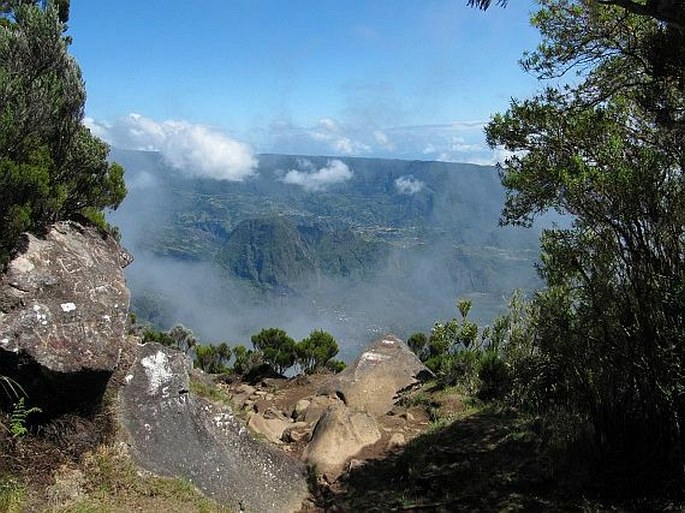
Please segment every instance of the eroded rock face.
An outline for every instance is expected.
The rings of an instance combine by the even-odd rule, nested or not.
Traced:
[[[25,250],[10,262],[6,273],[0,277],[0,372],[16,379],[32,398],[40,398],[42,408],[59,413],[94,403],[93,399],[103,392],[108,380],[119,361],[126,342],[125,332],[130,296],[125,284],[123,269],[130,261],[130,257],[116,241],[92,227],[86,227],[74,222],[61,222],[53,225],[43,240],[27,234]]]
[[[431,377],[431,373],[402,340],[388,334],[367,347],[353,364],[335,377],[322,388],[321,393],[331,395],[335,394],[350,408],[366,412],[374,416],[384,415],[392,409],[400,392]]]
[[[282,452],[256,442],[228,408],[216,405],[189,392],[189,360],[181,353],[153,342],[140,347],[138,356],[125,380],[127,384],[120,392],[122,422],[128,437],[134,459],[144,468],[158,474],[185,478],[217,501],[259,513],[279,513],[299,510],[308,495],[305,467]]]

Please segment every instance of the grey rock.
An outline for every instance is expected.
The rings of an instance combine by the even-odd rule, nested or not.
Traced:
[[[295,420],[305,422],[312,426],[316,424],[324,413],[331,407],[344,404],[335,396],[320,395],[315,397],[311,400],[309,405]]]
[[[125,284],[123,269],[131,260],[130,255],[112,238],[91,227],[86,227],[74,222],[61,222],[52,226],[43,239],[25,234],[24,250],[9,263],[6,273],[0,277],[0,372],[16,379],[26,390],[29,396],[42,400],[41,407],[50,414],[82,408],[85,404],[93,404],[102,394],[128,343],[125,334],[130,296]]]
[[[260,513],[279,513],[299,510],[308,493],[304,466],[282,452],[259,443],[251,437],[244,425],[236,418],[230,408],[214,404],[189,392],[189,377],[190,361],[182,353],[157,344],[150,343],[140,347],[138,356],[125,379],[127,385],[120,390],[121,421],[132,455],[141,467],[157,474],[185,478],[209,496],[222,503],[235,506],[240,503],[249,511]]]
[[[384,415],[392,409],[400,393],[434,376],[416,356],[403,341],[391,335],[387,335],[367,347],[353,364],[324,385],[320,391],[321,394],[336,395],[349,407],[361,411],[365,411],[374,416]]]
[[[294,422],[287,427],[282,434],[281,438],[284,442],[291,443],[297,443],[306,440],[308,441],[311,435],[310,429],[310,425],[305,422]]]

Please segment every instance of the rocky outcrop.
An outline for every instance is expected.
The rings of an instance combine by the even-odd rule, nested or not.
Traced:
[[[368,413],[374,416],[384,415],[393,408],[399,393],[429,378],[432,374],[403,341],[391,335],[387,335],[368,346],[354,363],[326,384],[320,392],[324,395],[336,395],[350,408]]]
[[[400,393],[433,376],[404,342],[389,334],[367,347],[354,364],[327,382],[319,391],[319,396],[312,398],[306,408],[299,412],[298,419],[316,421],[311,440],[302,456],[303,460],[313,465],[331,480],[337,478],[344,469],[346,463],[366,447],[379,441],[381,437],[376,420],[393,409]],[[400,440],[397,436],[391,443],[398,445]]]
[[[125,332],[130,296],[125,284],[123,269],[132,259],[115,240],[92,227],[86,227],[74,222],[61,222],[53,225],[43,239],[26,234],[24,250],[9,263],[6,273],[0,277],[0,373],[14,378],[27,392],[33,405],[40,406],[46,414],[54,414],[87,408],[97,403],[127,344]]]
[[[140,347],[138,357],[125,379],[126,383],[120,393],[122,422],[135,460],[144,468],[158,474],[185,478],[216,500],[251,512],[276,513],[297,511],[308,494],[304,465],[292,459],[283,452],[256,442],[229,408],[212,403],[190,392],[189,374],[190,362],[183,354],[160,345],[151,343]]]

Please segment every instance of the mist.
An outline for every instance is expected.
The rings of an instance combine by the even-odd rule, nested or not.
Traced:
[[[406,247],[407,236],[387,250],[375,267],[346,277],[325,275],[318,271],[304,277],[296,288],[259,291],[244,280],[237,279],[210,256],[200,258],[178,250],[181,245],[188,251],[220,244],[238,220],[238,214],[225,222],[226,229],[217,226],[216,219],[204,221],[196,241],[172,239],[183,224],[185,210],[179,206],[179,198],[186,194],[212,195],[211,184],[203,184],[178,174],[153,153],[114,151],[114,158],[125,165],[129,194],[119,209],[110,215],[110,222],[119,226],[123,234],[122,243],[134,255],[134,261],[126,270],[127,283],[132,293],[132,309],[138,316],[164,330],[180,323],[192,329],[202,343],[225,342],[250,346],[250,336],[267,327],[280,327],[298,341],[315,329],[324,329],[335,337],[340,347],[339,358],[349,362],[371,341],[388,332],[405,339],[416,331],[429,332],[434,322],[448,320],[458,315],[455,306],[457,298],[468,297],[474,302],[470,317],[481,324],[490,323],[497,314],[504,312],[508,297],[515,288],[531,289],[537,282],[533,264],[536,257],[535,234],[528,234],[522,239],[517,230],[496,228],[499,209],[482,213],[500,200],[476,201],[468,215],[474,219],[474,227],[461,226],[427,238],[420,235],[427,227],[411,226],[402,229],[407,233],[416,232],[421,241]],[[278,178],[293,167],[264,165],[259,168],[259,194],[265,199],[241,207],[245,219],[253,216],[279,194],[287,204],[287,186]],[[426,225],[453,223],[442,214],[454,210],[454,203],[471,194],[493,194],[472,183],[469,191],[433,192],[425,218]],[[425,174],[407,173],[400,169],[387,179],[387,187],[409,201],[427,201],[418,197],[431,187]],[[467,248],[491,244],[515,248],[508,251],[505,259],[514,261],[509,267],[502,267],[499,260],[455,252],[455,240],[470,244]],[[347,160],[335,166],[356,171],[361,166]],[[416,203],[405,203],[404,208],[415,208]],[[249,181],[241,187],[258,187]],[[492,232],[502,234],[493,242]],[[484,223],[492,227],[492,231],[482,229]],[[319,170],[331,160],[323,159]],[[497,255],[496,247],[487,253]]]

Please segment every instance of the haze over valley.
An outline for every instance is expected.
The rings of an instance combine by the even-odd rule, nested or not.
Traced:
[[[191,328],[204,342],[248,343],[250,335],[267,326],[281,327],[296,338],[305,336],[313,329],[325,329],[339,340],[342,359],[352,359],[373,337],[390,331],[404,338],[416,331],[429,331],[434,321],[452,319],[456,314],[454,303],[459,296],[473,299],[472,318],[487,324],[504,306],[512,289],[530,290],[539,283],[533,266],[538,254],[538,231],[497,226],[504,195],[495,167],[453,163],[362,158],[294,156],[266,154],[256,156],[258,162],[251,176],[232,181],[194,176],[193,171],[172,165],[160,153],[114,149],[111,158],[125,166],[129,193],[121,207],[111,215],[111,221],[122,229],[124,244],[136,257],[126,274],[133,296],[133,309],[140,318],[165,330],[179,322]]]

